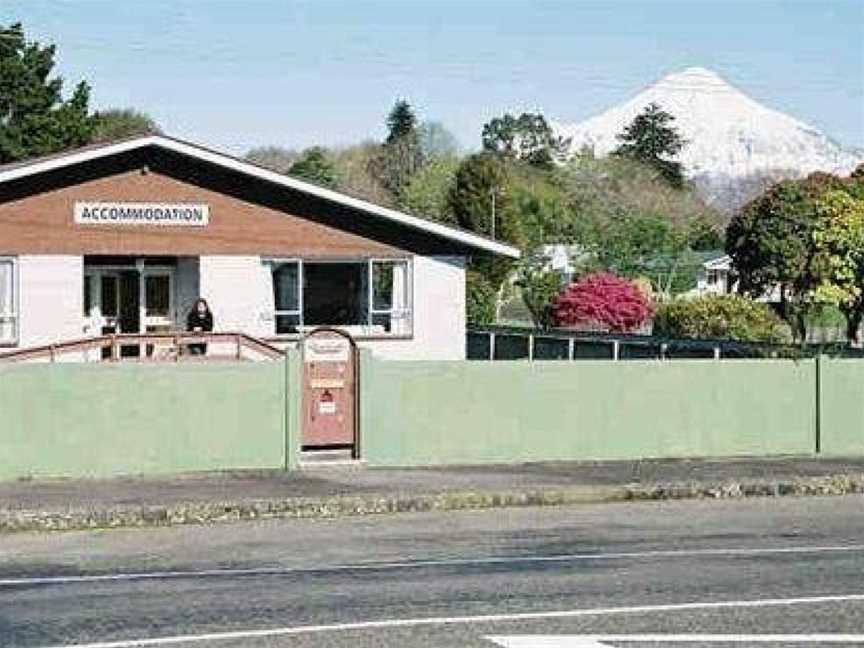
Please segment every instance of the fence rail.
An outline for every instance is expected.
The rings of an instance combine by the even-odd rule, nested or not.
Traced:
[[[812,357],[821,353],[841,357],[864,358],[864,350],[841,344],[778,345],[722,339],[677,339],[643,335],[620,335],[558,329],[534,329],[500,326],[472,326],[467,330],[466,345],[466,357],[470,360],[559,360],[698,359],[785,358]]]
[[[200,333],[172,332],[156,334],[117,334],[89,337],[15,350],[0,354],[0,363],[11,363],[25,361],[44,360],[55,362],[65,355],[97,352],[99,357],[87,359],[114,362],[124,361],[141,362],[202,362],[259,359],[272,360],[284,357],[285,351],[244,333],[228,332]],[[191,345],[207,345],[218,352],[199,355],[189,352]]]

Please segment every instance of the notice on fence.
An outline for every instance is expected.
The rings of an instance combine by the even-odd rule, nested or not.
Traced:
[[[209,206],[205,204],[183,203],[128,203],[106,202],[76,202],[74,206],[74,220],[76,224],[107,225],[140,225],[163,226],[204,227],[209,224]]]

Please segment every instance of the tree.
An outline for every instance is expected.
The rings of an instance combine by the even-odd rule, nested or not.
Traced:
[[[569,147],[569,141],[555,135],[545,118],[541,114],[524,113],[517,117],[506,112],[502,117],[494,118],[483,126],[482,134],[483,148],[508,160],[524,162],[542,168],[552,168],[555,161],[563,159]]]
[[[455,219],[449,207],[449,197],[453,187],[460,162],[455,156],[443,156],[431,159],[417,172],[410,179],[400,192],[399,199],[400,206],[413,213],[436,221],[455,224]]]
[[[813,232],[813,239],[816,249],[817,263],[821,265],[820,281],[814,292],[817,302],[834,305],[843,313],[847,323],[847,339],[852,343],[858,343],[858,334],[864,315],[864,200],[854,198],[844,191],[834,190],[826,193],[816,204],[819,219]]]
[[[55,47],[26,41],[20,22],[7,27],[0,27],[0,163],[6,163],[31,157],[43,155],[86,144],[91,140],[94,122],[88,113],[90,87],[84,82],[79,82],[68,101],[62,98],[63,80],[59,77],[50,78],[54,65]]]
[[[263,146],[249,150],[244,157],[249,161],[276,172],[286,174],[297,159],[299,155],[296,151],[277,146]]]
[[[331,151],[331,159],[335,169],[337,180],[337,189],[342,192],[382,206],[396,206],[396,197],[381,181],[372,171],[373,161],[381,154],[381,145],[374,142],[369,141]]]
[[[131,108],[124,109],[114,108],[101,111],[97,111],[93,116],[93,130],[91,141],[95,143],[115,141],[131,137],[152,134],[157,134],[161,132],[159,126],[149,115]]]
[[[403,99],[398,99],[395,103],[387,117],[388,134],[385,141],[386,144],[391,144],[405,137],[416,135],[418,124],[416,115],[412,107],[409,102]]]
[[[394,195],[398,195],[409,180],[422,166],[424,161],[416,115],[408,102],[404,100],[397,100],[387,117],[388,135],[378,154],[369,161],[369,172]]]
[[[685,183],[681,164],[671,159],[681,151],[686,143],[673,126],[674,116],[663,110],[656,103],[650,103],[617,138],[621,143],[615,151],[614,155],[635,160],[653,167],[666,182],[676,188],[682,188]]]
[[[633,282],[609,273],[595,273],[584,277],[566,288],[555,298],[552,308],[552,319],[557,326],[572,327],[600,328],[613,332],[629,332],[639,328],[650,319],[654,311],[653,307],[646,296]]]
[[[420,147],[424,159],[428,160],[447,157],[455,157],[459,152],[459,143],[455,135],[443,126],[440,122],[434,121],[425,121],[420,125],[419,130]]]
[[[662,303],[658,308],[654,318],[653,327],[653,334],[673,338],[707,338],[776,343],[783,341],[784,336],[782,322],[769,306],[740,295],[712,295],[694,298],[680,298]]]
[[[328,152],[322,147],[315,146],[304,150],[299,157],[288,170],[288,175],[300,178],[328,188],[335,188],[337,182],[335,169],[329,158]]]
[[[475,271],[469,270],[466,274],[466,318],[468,323],[478,325],[485,325],[494,323],[496,319],[497,307],[497,291],[483,275]]]
[[[560,274],[548,268],[549,259],[542,255],[535,254],[528,257],[521,265],[518,272],[517,285],[520,289],[522,300],[530,313],[535,326],[546,328],[553,324],[552,310],[554,300],[560,292],[563,286],[563,280]]]
[[[495,238],[513,242],[518,238],[516,223],[511,211],[509,211],[508,174],[506,166],[496,156],[485,153],[471,155],[464,159],[457,169],[454,183],[448,199],[450,209],[460,227]]]
[[[726,250],[731,258],[740,293],[754,297],[759,297],[779,287],[781,317],[789,323],[797,340],[806,340],[806,318],[818,309],[820,305],[813,298],[817,286],[821,283],[814,232],[820,218],[817,201],[829,189],[842,189],[842,183],[838,178],[824,174],[813,174],[804,180],[780,182],[742,208],[729,223],[726,233]]]

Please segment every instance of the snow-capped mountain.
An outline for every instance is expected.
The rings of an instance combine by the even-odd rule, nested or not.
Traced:
[[[587,146],[597,155],[606,155],[620,144],[615,137],[652,101],[675,117],[674,125],[688,143],[679,155],[687,174],[709,201],[724,209],[733,208],[755,193],[754,188],[783,177],[806,175],[814,171],[848,174],[864,157],[860,152],[847,151],[820,131],[790,116],[761,105],[708,69],[693,67],[670,75],[649,86],[627,102],[576,125],[555,124],[558,134],[571,139],[571,150],[577,152]]]

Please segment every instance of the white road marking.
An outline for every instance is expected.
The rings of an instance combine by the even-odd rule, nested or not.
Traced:
[[[378,571],[436,567],[459,567],[535,563],[555,563],[625,559],[662,559],[692,557],[743,557],[764,555],[836,553],[864,551],[864,544],[829,546],[810,546],[763,548],[730,548],[601,553],[595,554],[587,553],[544,556],[520,556],[368,563],[326,566],[298,567],[273,567],[196,570],[185,570],[88,575],[29,577],[0,579],[0,587],[47,585],[125,581],[248,576],[305,574],[323,572]]]
[[[485,638],[505,648],[612,648],[608,642],[631,642],[656,643],[662,645],[669,643],[719,643],[732,644],[791,643],[812,644],[859,643],[864,644],[864,635],[845,634],[777,635],[765,634],[743,635],[693,634],[688,635],[636,634],[632,635],[569,635],[554,636],[548,635],[490,636]]]
[[[47,648],[124,648],[180,645],[178,644],[251,639],[310,634],[426,626],[488,623],[633,614],[672,612],[694,610],[740,608],[755,608],[819,604],[854,601],[864,601],[864,594],[839,595],[738,601],[722,601],[601,608],[468,616],[392,619],[338,624],[301,626],[190,635],[184,635],[103,642],[54,646]]]

